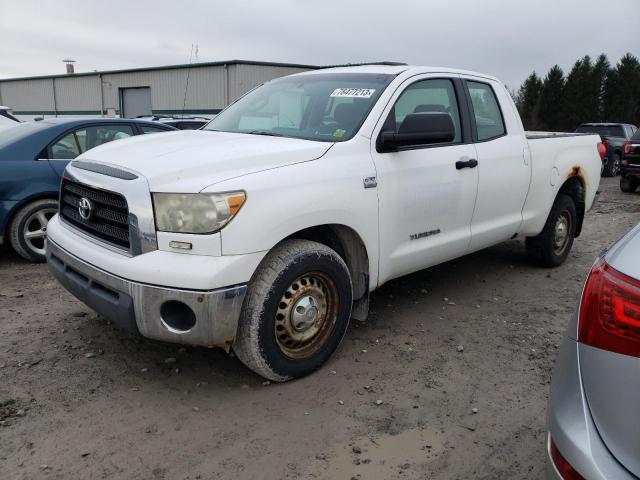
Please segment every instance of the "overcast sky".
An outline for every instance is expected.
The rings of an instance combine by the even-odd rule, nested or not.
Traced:
[[[192,43],[198,45],[198,62],[237,59],[314,64],[318,65],[390,60],[423,65],[452,66],[496,75],[511,87],[517,87],[533,69],[542,75],[556,62],[567,71],[578,57],[588,54],[594,57],[604,51],[614,64],[626,51],[640,57],[640,0],[460,0],[436,1],[286,0],[99,0],[0,0],[0,78],[64,73],[63,58],[74,58],[77,72],[188,63]]]

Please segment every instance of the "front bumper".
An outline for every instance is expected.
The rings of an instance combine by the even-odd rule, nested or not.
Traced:
[[[574,339],[566,337],[562,345],[556,363],[552,381],[548,420],[549,436],[547,440],[547,465],[545,475],[546,480],[563,480],[553,464],[550,454],[550,438],[552,438],[563,457],[587,480],[638,480],[635,476],[631,475],[611,454],[602,440],[593,421],[584,392],[581,377],[578,344]]]
[[[168,342],[208,346],[218,346],[229,350],[235,338],[237,325],[247,286],[242,285],[208,291],[189,290],[155,286],[125,279],[107,272],[92,265],[71,254],[49,238],[47,245],[47,263],[52,274],[66,289],[97,312],[115,323],[131,330],[136,330],[145,337]],[[187,330],[174,328],[175,319],[163,318],[161,311],[166,302],[179,302],[187,306],[195,316],[195,324]]]

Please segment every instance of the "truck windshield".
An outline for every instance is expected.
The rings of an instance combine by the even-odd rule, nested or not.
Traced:
[[[333,142],[346,141],[355,135],[378,98],[395,76],[387,74],[355,73],[319,73],[280,78],[266,83],[242,97],[222,112],[203,129],[206,130],[288,137]]]
[[[594,133],[599,135],[602,137],[624,137],[624,132],[622,126],[612,125],[580,125],[576,130],[577,133]]]

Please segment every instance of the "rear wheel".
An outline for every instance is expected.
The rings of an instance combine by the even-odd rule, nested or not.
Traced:
[[[637,180],[633,180],[632,178],[626,177],[621,177],[620,180],[620,187],[621,191],[626,193],[630,193],[634,192],[637,188],[640,182]]]
[[[16,214],[11,224],[9,233],[11,245],[16,252],[24,258],[32,262],[41,263],[45,261],[45,245],[47,225],[49,220],[57,213],[58,208],[58,204],[55,200],[47,199],[33,201],[21,208]]]
[[[618,153],[613,153],[609,159],[605,167],[604,172],[604,176],[611,177],[617,176],[620,171],[620,166],[621,158]]]
[[[545,267],[555,267],[561,265],[566,259],[571,249],[575,235],[577,220],[577,216],[575,204],[573,200],[570,196],[563,194],[559,194],[554,203],[543,230],[538,236],[526,238],[526,247],[529,257],[537,263]]]
[[[314,371],[324,364],[337,348],[347,329],[352,305],[352,287],[349,271],[344,261],[336,252],[322,244],[305,240],[289,240],[275,247],[265,258],[251,280],[241,314],[234,350],[239,359],[250,369],[269,380],[283,381],[304,376]]]

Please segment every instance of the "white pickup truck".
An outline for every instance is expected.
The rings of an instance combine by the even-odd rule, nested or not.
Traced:
[[[61,186],[59,214],[48,223],[47,259],[51,272],[67,289],[99,313],[148,337],[165,341],[233,349],[242,363],[269,380],[284,381],[309,374],[326,362],[343,338],[350,318],[366,320],[370,292],[390,280],[522,235],[530,256],[542,266],[559,266],[566,258],[596,195],[602,166],[598,135],[526,134],[509,93],[497,79],[481,74],[443,68],[372,65],[307,72],[267,82],[234,102],[202,130],[140,136],[95,148],[68,165]]]

